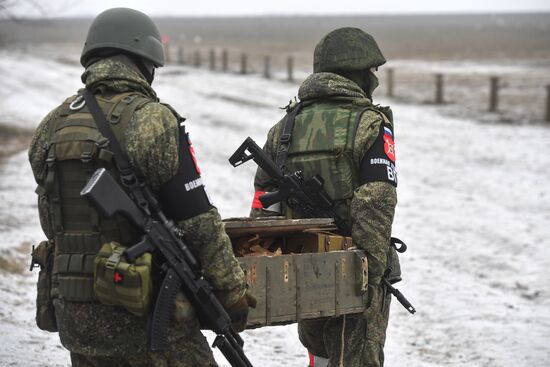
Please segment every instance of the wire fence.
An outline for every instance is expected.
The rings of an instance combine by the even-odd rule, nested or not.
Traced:
[[[407,103],[436,105],[452,115],[476,118],[483,121],[509,123],[550,123],[550,73],[537,71],[525,73],[515,72],[500,73],[496,71],[473,72],[467,69],[458,71],[416,70],[411,68],[387,67],[380,70],[379,75],[381,86],[377,91],[379,97],[381,93],[388,99]],[[301,60],[296,61],[296,55],[265,55],[225,49],[185,49],[183,45],[176,46],[166,45],[167,62],[171,64],[185,65],[200,68],[206,68],[213,71],[245,75],[254,74],[265,78],[297,83],[309,73],[303,69],[296,69],[297,64],[303,65]]]

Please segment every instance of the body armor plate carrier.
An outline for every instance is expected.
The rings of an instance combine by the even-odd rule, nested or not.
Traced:
[[[371,110],[381,115],[384,120],[389,122],[388,117],[376,106],[369,103],[359,105],[350,101],[346,103],[339,99],[316,101],[312,104],[305,103],[302,110],[295,118],[290,144],[284,149],[288,149],[284,162],[285,169],[290,173],[301,169],[305,179],[319,174],[324,180],[324,188],[335,204],[334,209],[345,221],[350,222],[349,209],[354,189],[360,186],[358,174],[359,169],[353,160],[354,142],[358,126],[362,116],[366,111]],[[300,213],[291,213],[290,208],[285,207],[286,217],[301,217]],[[285,117],[282,122],[281,132],[287,122]],[[279,141],[276,145],[279,151],[283,144]],[[292,117],[292,110],[286,116]]]
[[[118,177],[118,172],[115,166],[112,153],[109,149],[109,141],[101,135],[87,107],[82,101],[80,95],[69,99],[59,108],[57,117],[51,120],[48,135],[46,151],[46,169],[43,187],[38,187],[39,199],[39,209],[45,233],[55,241],[55,253],[53,271],[54,286],[58,289],[59,296],[67,300],[83,302],[94,300],[93,281],[94,258],[104,243],[112,241],[129,244],[136,240],[138,234],[123,217],[117,216],[111,219],[101,218],[97,211],[79,193],[96,169],[103,167],[111,171],[114,177]],[[153,100],[138,93],[132,93],[98,96],[98,102],[122,146],[124,134],[134,112]]]

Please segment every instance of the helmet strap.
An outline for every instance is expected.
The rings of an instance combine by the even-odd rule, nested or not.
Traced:
[[[365,90],[366,93],[368,98],[372,101],[373,97],[372,97],[374,90],[378,87],[379,83],[379,80],[375,73],[371,72],[373,71],[368,70],[367,72],[368,86],[368,90]]]
[[[132,58],[140,72],[147,81],[149,85],[151,85],[154,79],[155,71],[155,66],[151,63],[143,59],[136,57],[138,58]]]
[[[372,101],[372,95],[374,91],[379,85],[379,81],[376,75],[368,69],[361,70],[350,70],[340,71],[334,72],[337,74],[349,79],[357,84],[365,93],[368,98]]]

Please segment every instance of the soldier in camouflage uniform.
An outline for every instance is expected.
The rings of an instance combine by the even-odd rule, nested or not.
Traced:
[[[169,329],[167,350],[152,352],[147,349],[147,317],[137,316],[120,307],[101,305],[94,296],[93,283],[94,258],[103,243],[114,241],[130,247],[140,236],[123,217],[104,218],[78,194],[96,168],[106,167],[114,177],[119,177],[108,142],[100,133],[79,92],[46,116],[36,130],[29,151],[29,158],[38,187],[40,220],[43,230],[53,246],[53,263],[50,295],[55,312],[48,331],[58,330],[61,342],[71,353],[72,366],[217,366],[191,306],[183,294],[178,294],[175,309]],[[207,199],[190,142],[185,136],[183,146],[180,139],[183,129],[178,126],[183,120],[170,106],[161,104],[151,86],[155,68],[164,65],[164,53],[158,29],[148,16],[132,9],[117,8],[104,11],[92,23],[80,62],[86,68],[81,80],[94,94],[123,150],[147,186],[159,196],[161,205],[175,207],[170,214],[202,265],[204,276],[214,288],[216,294],[230,315],[239,315],[238,328],[243,330],[251,298],[246,292],[245,276],[232,252],[231,244],[217,210]],[[180,174],[192,176],[192,185],[174,185],[172,181]],[[153,275],[160,270],[153,265]],[[183,160],[194,163],[184,165]]]
[[[335,211],[349,224],[354,245],[366,251],[369,265],[369,284],[364,314],[300,321],[298,337],[316,361],[315,366],[324,365],[335,366],[357,367],[361,366],[378,367],[384,365],[383,349],[389,314],[390,295],[381,283],[389,261],[397,261],[397,255],[390,245],[391,228],[397,201],[396,194],[397,179],[395,165],[394,133],[391,109],[372,104],[372,94],[379,82],[374,72],[386,61],[372,36],[356,28],[341,28],[325,36],[316,47],[314,57],[314,73],[305,79],[298,92],[300,104],[290,103],[287,115],[269,131],[264,149],[289,172],[302,170],[306,179],[318,173],[324,180],[324,188],[335,202]],[[268,215],[258,199],[261,194],[278,189],[263,169],[258,168],[254,182],[256,191],[252,212],[253,216]],[[302,217],[299,213],[283,204],[282,211],[288,217]],[[294,114],[294,124],[291,131],[284,129]],[[285,137],[283,131],[290,132]]]

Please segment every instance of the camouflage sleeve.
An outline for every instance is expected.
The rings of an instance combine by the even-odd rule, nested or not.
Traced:
[[[179,167],[178,148],[178,133],[177,120],[168,108],[158,103],[149,103],[135,112],[129,125],[125,135],[125,146],[129,157],[132,163],[145,178],[146,182],[151,189],[157,193],[162,183],[166,182],[172,178],[176,173]]]
[[[46,152],[48,133],[52,118],[56,114],[57,108],[48,114],[40,123],[36,129],[33,135],[28,152],[28,156],[31,167],[36,183],[41,186],[44,184],[46,165]],[[39,191],[37,191],[37,204],[39,219],[43,232],[48,239],[53,239],[54,233],[49,218],[47,200],[45,195]]]
[[[191,245],[193,251],[200,260],[205,277],[214,288],[220,302],[226,307],[230,306],[234,304],[243,297],[246,290],[246,283],[245,276],[233,253],[230,240],[226,233],[219,214],[216,208],[212,208],[211,210],[189,219],[183,220],[178,224],[185,234],[185,237]]]
[[[28,157],[36,182],[40,184],[44,177],[45,165],[46,143],[50,121],[57,110],[57,108],[48,114],[39,124],[34,133],[28,151]]]
[[[179,167],[177,121],[169,109],[157,103],[149,103],[135,113],[125,137],[128,155],[133,163],[145,177],[147,183],[152,190],[157,192],[162,184],[168,181],[176,174]],[[207,212],[179,222],[177,226],[182,229],[194,254],[198,257],[203,269],[205,278],[211,283],[224,306],[229,306],[237,301],[244,295],[246,284],[244,274],[233,254],[231,243],[225,231],[217,209],[213,208]]]
[[[364,112],[358,125],[354,143],[353,159],[356,167],[360,167],[362,159],[367,152],[374,144],[380,130],[380,126],[384,121],[380,114],[372,110],[368,110]]]
[[[379,284],[386,267],[391,230],[397,199],[395,187],[386,182],[370,182],[356,188],[351,204],[350,211],[353,223],[352,230],[352,239],[357,246],[366,250],[369,266],[369,284]],[[363,116],[358,127],[355,142],[354,160],[358,168],[363,157],[373,145],[378,134],[383,120],[379,114],[373,111],[367,111]]]

